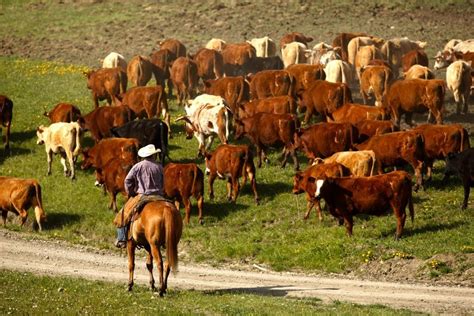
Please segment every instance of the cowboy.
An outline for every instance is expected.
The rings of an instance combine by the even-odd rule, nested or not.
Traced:
[[[162,165],[156,161],[157,153],[161,152],[160,148],[156,148],[152,143],[139,149],[138,156],[142,158],[142,160],[133,166],[128,173],[124,182],[125,189],[130,198],[128,199],[123,208],[123,216],[125,220],[122,222],[129,222],[129,220],[137,211],[137,205],[139,210],[148,201],[155,199],[162,199],[163,193],[163,173],[164,173]],[[117,228],[117,232],[118,236],[115,245],[120,248],[125,247],[127,238],[126,233],[127,231],[126,226]]]

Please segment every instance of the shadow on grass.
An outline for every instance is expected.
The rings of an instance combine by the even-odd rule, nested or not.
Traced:
[[[205,202],[204,206],[203,217],[206,222],[206,216],[213,217],[219,220],[223,219],[232,212],[240,211],[249,208],[249,205],[239,204],[238,198],[236,203],[232,203],[227,201],[223,198],[215,197],[214,200],[210,200],[207,198]],[[195,211],[194,206],[190,214],[197,212],[197,208]]]
[[[402,238],[407,238],[419,234],[449,230],[457,229],[465,223],[461,221],[451,223],[447,223],[439,224],[433,223],[422,226],[417,226],[416,221],[416,214],[414,223],[415,227],[412,226],[411,221],[407,215],[407,222],[403,231]],[[395,236],[396,228],[393,229],[381,235],[385,237]],[[408,228],[407,226],[408,223]]]
[[[45,228],[48,229],[52,229],[61,228],[65,226],[68,226],[81,220],[81,216],[76,214],[62,213],[47,213],[47,223],[45,224]]]
[[[279,182],[265,183],[259,182],[257,177],[257,191],[260,197],[264,197],[270,200],[272,200],[277,196],[282,193],[292,193],[292,184],[288,182],[289,183],[283,182]],[[252,194],[251,188],[248,184],[243,187],[242,194]]]
[[[32,153],[32,150],[26,148],[16,147],[14,144],[10,143],[10,149],[8,150],[4,150],[3,144],[0,145],[0,164],[1,164],[8,158],[12,158],[16,156],[18,156],[27,155]]]
[[[205,294],[211,295],[215,295],[232,294],[241,293],[254,294],[266,296],[283,297],[287,296],[289,292],[300,291],[305,291],[297,288],[293,285],[281,285],[279,286],[264,286],[258,287],[238,288],[234,288],[218,290],[214,290],[204,291]],[[319,288],[310,290],[318,290],[325,291],[330,290],[337,291],[341,288]],[[320,299],[314,298],[318,301],[322,301]]]

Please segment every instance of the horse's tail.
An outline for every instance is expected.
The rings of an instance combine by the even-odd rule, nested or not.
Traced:
[[[181,216],[175,216],[175,214],[179,214],[179,210],[178,212],[173,205],[167,213],[165,220],[166,220],[166,256],[168,264],[171,269],[174,273],[177,272],[178,262],[178,243],[180,239],[182,230],[182,223]]]

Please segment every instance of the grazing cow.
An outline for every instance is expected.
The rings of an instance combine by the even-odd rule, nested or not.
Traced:
[[[413,112],[423,113],[429,111],[433,114],[437,124],[442,124],[443,118],[443,113],[445,90],[445,82],[442,80],[433,79],[431,80],[415,79],[399,80],[391,85],[388,91],[386,100],[392,111],[392,119],[397,126],[400,126],[400,121],[401,115],[405,113],[405,120],[408,125],[413,125],[411,118]]]
[[[416,190],[423,185],[422,171],[424,158],[425,154],[424,149],[424,142],[423,135],[415,131],[402,131],[373,136],[363,143],[355,146],[358,150],[373,150],[375,153],[377,164],[378,174],[382,174],[385,167],[394,167],[401,166],[407,163],[411,165],[415,172],[416,182]]]
[[[109,138],[107,139],[103,139],[91,148],[87,148],[82,149],[83,159],[80,169],[85,170],[91,168],[101,168],[107,164],[110,160],[118,158],[125,162],[133,165],[138,161],[137,154],[139,146],[139,143],[137,139],[123,138]]]
[[[404,72],[404,79],[435,79],[435,75],[432,70],[427,67],[419,65],[413,65],[408,71]]]
[[[398,78],[399,73],[399,69],[402,65],[402,56],[412,50],[416,50],[423,49],[427,46],[427,42],[415,41],[410,40],[406,37],[402,38],[396,38],[387,40],[381,48],[382,52],[391,66],[394,78]]]
[[[170,78],[172,82],[174,87],[176,87],[177,91],[178,104],[181,106],[188,100],[194,97],[196,88],[198,83],[198,72],[197,65],[194,61],[189,58],[183,57],[179,57],[174,61],[170,70]]]
[[[448,51],[440,52],[434,57],[435,60],[434,69],[440,69],[445,68],[455,61],[460,60],[466,61],[467,62],[471,62],[471,65],[474,65],[474,51],[472,52],[465,52],[467,53],[458,52],[451,50]]]
[[[302,95],[303,91],[307,89],[317,80],[325,80],[326,75],[322,66],[318,65],[298,64],[294,64],[285,69],[289,73],[293,76],[295,80],[294,93],[296,95]]]
[[[52,110],[48,112],[44,112],[43,115],[49,118],[51,123],[64,122],[75,122],[81,117],[81,113],[79,109],[75,106],[71,104],[67,103],[58,103]]]
[[[393,122],[389,121],[384,121],[376,120],[366,119],[358,122],[353,125],[357,128],[358,138],[357,143],[362,143],[373,136],[385,134],[394,132],[399,130],[399,128],[395,126]]]
[[[283,45],[281,50],[281,54],[284,66],[286,68],[291,65],[296,64],[302,64],[307,62],[308,52],[306,45],[299,42],[293,42]]]
[[[198,156],[202,155],[210,148],[216,133],[223,144],[227,144],[229,136],[230,120],[228,107],[225,101],[222,97],[204,94],[191,101],[185,106],[186,116],[182,116],[176,119],[176,121],[183,120],[185,121],[186,138],[191,139],[193,135],[197,138],[199,145],[198,152]],[[210,139],[209,140],[206,145],[206,138]]]
[[[375,98],[375,106],[382,106],[382,101],[385,96],[391,82],[392,82],[393,78],[392,72],[390,68],[383,66],[365,66],[360,69],[360,92],[363,99],[364,104],[368,104],[368,100],[369,96]]]
[[[0,132],[2,132],[2,126],[6,127],[6,131],[4,135],[3,136],[3,141],[5,145],[5,150],[9,150],[10,127],[11,127],[13,108],[13,103],[8,97],[4,95],[0,95]]]
[[[474,148],[469,148],[460,153],[456,154],[452,154],[448,155],[446,163],[445,175],[443,181],[444,182],[452,175],[458,175],[461,179],[463,183],[464,191],[464,199],[461,208],[464,211],[467,207],[470,191],[470,187],[474,186]]]
[[[102,61],[102,68],[114,68],[119,67],[123,72],[127,72],[127,62],[124,57],[124,56],[120,54],[115,52],[110,52]]]
[[[220,78],[223,77],[223,59],[221,54],[217,51],[210,49],[202,48],[192,57],[197,66],[197,70],[198,76],[203,80]]]
[[[367,46],[374,46],[379,49],[380,49],[385,42],[382,38],[371,37],[365,36],[359,36],[361,37],[356,37],[350,40],[347,47],[348,55],[348,62],[351,64],[355,66],[356,64],[356,56],[358,52],[362,47]]]
[[[125,189],[124,184],[125,178],[129,171],[133,165],[133,163],[124,161],[118,158],[113,158],[106,163],[103,167],[97,167],[95,173],[97,186],[101,185],[104,186],[104,190],[109,194],[110,198],[110,202],[108,206],[109,209],[113,209],[114,213],[118,211],[116,199],[117,194],[121,193],[128,199],[128,195]]]
[[[138,55],[133,57],[128,64],[127,69],[127,76],[131,83],[135,86],[146,86],[155,72],[155,67],[149,58],[145,56]],[[160,84],[159,80],[155,77],[157,84]]]
[[[165,87],[166,82],[168,89],[168,95],[172,96],[172,91],[173,87],[170,78],[170,70],[172,63],[174,60],[174,55],[167,49],[160,49],[160,50],[153,52],[150,57],[151,61],[154,66],[154,74],[157,84]]]
[[[243,43],[228,44],[222,51],[222,53],[224,64],[224,72],[226,76],[244,76],[251,72],[252,63],[256,56],[256,52],[254,47],[248,43]]]
[[[85,115],[78,120],[83,131],[90,131],[92,137],[97,144],[101,139],[110,137],[112,136],[110,129],[114,127],[118,127],[132,120],[132,114],[131,110],[127,107],[122,105],[123,106],[105,107],[100,107],[96,109]]]
[[[351,40],[356,37],[367,36],[369,36],[365,33],[359,33],[340,33],[333,39],[332,43],[332,47],[340,47],[341,49],[341,56],[342,60],[348,62],[348,45],[350,41]]]
[[[245,184],[248,175],[253,190],[255,203],[258,205],[259,201],[256,184],[256,170],[253,161],[252,153],[247,145],[232,145],[222,144],[217,147],[214,152],[205,154],[206,174],[208,175],[209,187],[209,195],[210,199],[214,198],[213,184],[216,178],[227,179],[227,199],[235,203],[240,189],[239,178],[243,176],[243,184]]]
[[[338,82],[345,83],[351,86],[353,78],[352,66],[348,63],[341,60],[332,60],[326,64],[324,70],[326,74],[326,81],[333,82]]]
[[[322,120],[325,121],[327,116],[331,117],[331,113],[344,104],[352,102],[352,98],[349,87],[343,83],[334,83],[323,80],[316,80],[307,90],[302,93],[301,98],[301,102],[299,105],[299,110],[305,110],[306,112],[303,124],[308,124],[313,114],[318,113],[322,116]]]
[[[304,216],[305,220],[309,218],[310,212],[315,205],[318,213],[319,221],[322,221],[323,218],[319,200],[316,200],[314,195],[315,191],[310,189],[314,184],[314,180],[346,176],[348,175],[348,173],[343,165],[333,162],[335,163],[319,164],[310,166],[305,171],[296,173],[293,179],[293,188],[292,190],[293,194],[300,194],[306,191],[307,210]]]
[[[171,52],[173,56],[172,61],[180,57],[186,57],[187,55],[186,47],[179,40],[175,39],[166,39],[163,41],[159,42],[160,48],[161,49],[167,49]]]
[[[175,200],[176,209],[179,209],[180,203],[184,204],[186,214],[185,219],[186,224],[189,224],[191,209],[190,197],[194,197],[197,201],[198,211],[198,220],[200,224],[203,224],[202,214],[204,199],[204,176],[202,170],[194,163],[181,164],[179,163],[168,163],[164,169],[164,192],[167,197]]]
[[[472,69],[470,63],[463,61],[456,61],[449,65],[446,71],[446,80],[447,88],[453,93],[454,99],[456,103],[456,113],[459,114],[461,113],[461,106],[462,108],[462,113],[467,115],[468,111],[468,104],[472,81],[471,73]]]
[[[318,157],[325,158],[330,156],[337,152],[351,150],[357,138],[357,130],[350,123],[320,123],[311,126],[305,129],[302,129],[295,134],[295,146],[303,151],[309,160],[310,163]]]
[[[23,226],[27,220],[28,214],[27,212],[30,207],[34,207],[36,222],[40,232],[42,229],[42,225],[46,220],[46,215],[43,208],[42,203],[41,187],[36,179],[26,179],[0,176],[0,209],[2,213],[3,224],[6,225],[8,211],[15,213],[21,218],[21,225]]]
[[[122,104],[130,109],[138,118],[142,118],[146,117],[149,118],[160,117],[160,112],[164,121],[168,127],[168,131],[171,133],[170,117],[167,99],[167,95],[162,86],[156,85],[158,86],[142,87],[135,87],[127,91],[122,100]]]
[[[368,66],[368,65],[371,60],[377,59],[381,59],[384,57],[383,56],[380,49],[373,45],[367,45],[369,46],[364,46],[359,49],[356,54],[355,58],[355,62],[354,66],[360,83],[361,79],[361,70],[364,66]]]
[[[319,199],[323,198],[327,203],[330,213],[338,219],[343,218],[347,234],[352,237],[353,229],[353,216],[360,213],[375,215],[383,215],[387,210],[392,209],[397,221],[395,240],[401,237],[405,223],[406,215],[406,206],[408,206],[412,223],[414,220],[414,211],[412,199],[412,185],[410,175],[404,171],[395,171],[387,174],[370,177],[353,177],[331,178],[316,180],[314,185],[315,197]]]
[[[47,174],[51,175],[51,166],[53,153],[61,155],[61,163],[64,169],[64,175],[67,177],[71,176],[71,179],[75,179],[75,169],[74,164],[80,151],[81,143],[80,145],[81,129],[79,124],[75,122],[71,123],[60,122],[51,124],[48,128],[42,125],[37,128],[37,138],[38,136],[37,144],[39,145],[44,144],[47,157],[48,167]],[[70,167],[70,171],[67,167],[66,160],[67,159]]]
[[[235,120],[235,138],[238,139],[245,135],[256,148],[258,159],[258,167],[260,168],[262,164],[262,160],[268,162],[265,151],[267,147],[284,146],[281,167],[285,167],[289,154],[292,156],[295,170],[299,169],[294,140],[294,135],[298,126],[297,117],[291,114],[258,113],[253,116],[239,120]]]
[[[250,95],[252,99],[261,99],[269,97],[276,96],[286,95],[291,96],[293,95],[294,81],[293,77],[287,72],[283,70],[265,70],[258,73],[250,77]]]
[[[372,176],[376,163],[376,159],[374,151],[370,150],[364,150],[360,151],[346,151],[338,152],[329,157],[324,159],[318,158],[315,160],[313,164],[323,164],[338,163],[344,166],[349,171],[351,176],[361,177],[366,176]]]
[[[313,41],[313,38],[311,37],[306,36],[301,33],[297,32],[294,32],[286,34],[280,39],[280,48],[283,48],[285,44],[288,44],[294,42],[298,42],[304,44],[306,48],[308,44],[308,43]]]
[[[226,101],[234,115],[237,115],[238,111],[238,105],[248,101],[250,99],[249,94],[250,89],[248,81],[243,77],[240,76],[236,77],[226,77],[214,80],[204,80],[204,93],[212,95],[216,95],[222,97]]]
[[[251,117],[257,113],[263,113],[286,114],[296,114],[296,110],[297,106],[296,102],[293,97],[287,96],[278,96],[276,97],[272,97],[261,99],[255,99],[242,105],[240,105],[239,110],[238,117],[241,118]]]
[[[368,119],[373,120],[383,120],[388,118],[390,113],[389,109],[385,107],[377,107],[358,104],[351,103],[347,103],[340,107],[331,114],[333,121],[338,122],[347,122],[352,124],[356,124],[361,121]]]
[[[413,65],[419,65],[427,67],[429,66],[428,56],[427,55],[423,50],[419,49],[415,49],[408,52],[402,56],[402,67],[404,72],[408,71]]]
[[[446,159],[447,156],[453,153],[458,153],[463,151],[468,148],[470,148],[469,135],[466,129],[460,124],[441,125],[422,124],[412,130],[422,133],[424,140],[424,148],[425,152],[424,161],[427,171],[427,181],[431,180],[432,175],[433,163],[436,159]]]
[[[209,40],[205,47],[205,48],[210,49],[217,50],[215,51],[221,52],[226,46],[227,45],[225,41],[221,39],[213,38],[210,40]]]
[[[118,100],[117,96],[120,94],[125,92],[127,87],[127,74],[121,70],[118,66],[117,68],[107,68],[90,71],[84,73],[87,79],[87,86],[92,92],[92,97],[94,102],[95,108],[99,107],[99,100],[103,100],[106,99],[109,106],[113,101],[116,105]]]
[[[161,152],[159,153],[161,162],[163,162],[166,155],[169,159],[168,150],[168,138],[169,130],[168,125],[163,123],[161,120],[155,118],[153,119],[149,119],[135,120],[127,123],[120,127],[112,128],[110,131],[113,136],[124,139],[133,139],[138,141],[138,147],[142,147],[152,143],[156,148],[160,148]]]
[[[275,43],[272,39],[267,36],[260,38],[254,38],[251,40],[246,42],[250,44],[255,48],[256,52],[256,57],[270,57],[275,56],[277,52]]]

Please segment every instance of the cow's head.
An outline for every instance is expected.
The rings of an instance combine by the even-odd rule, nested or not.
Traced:
[[[194,126],[191,120],[186,116],[179,116],[175,121],[175,122],[182,121],[180,120],[185,121],[185,127],[186,139],[190,139],[193,137],[195,130]]]
[[[328,180],[318,179],[317,179],[313,177],[308,177],[308,185],[312,188],[314,188],[314,197],[318,200],[322,199],[321,198],[321,195],[324,189],[323,188],[325,184]]]
[[[89,148],[86,148],[82,149],[83,160],[81,165],[81,169],[84,170],[90,168],[93,164],[93,158],[90,154],[90,150]]]
[[[210,163],[211,165],[212,153],[206,152],[204,152],[205,164],[205,171],[206,175],[209,175],[211,170]]]
[[[434,58],[435,60],[434,69],[436,70],[448,67],[454,60],[454,52],[451,48],[450,50],[441,52],[442,51],[438,51]]]
[[[95,174],[96,179],[95,184],[96,187],[102,186],[105,181],[105,177],[104,172],[100,167],[96,169]]]
[[[244,122],[240,119],[236,119],[238,118],[234,119],[234,125],[235,135],[234,135],[237,140],[242,138],[242,137],[245,133],[245,127]]]
[[[87,88],[91,89],[92,85],[91,79],[92,75],[96,72],[92,70],[88,71],[83,71],[83,75],[87,78]]]
[[[41,125],[37,128],[36,132],[37,136],[37,144],[40,145],[44,144],[44,132],[46,128],[42,125]]]
[[[304,176],[305,175],[301,172],[299,172],[295,174],[293,178],[293,186],[292,193],[295,194],[300,194],[304,192],[304,187],[303,189],[302,183]]]

